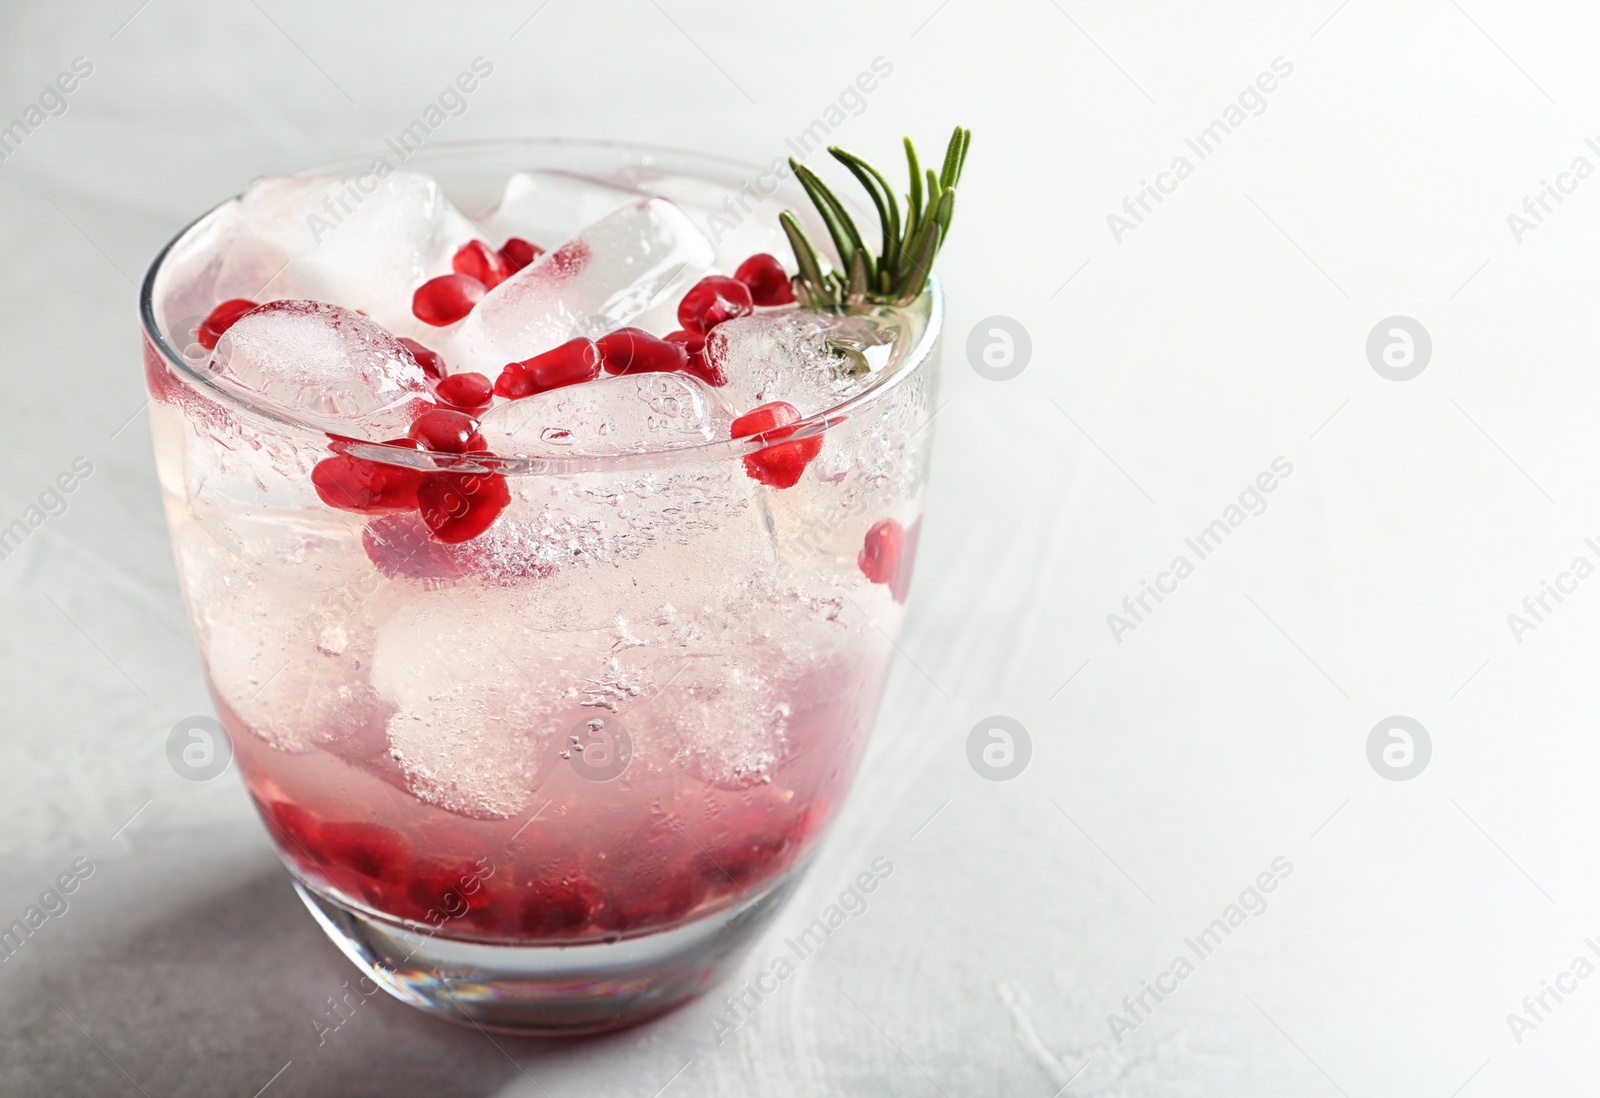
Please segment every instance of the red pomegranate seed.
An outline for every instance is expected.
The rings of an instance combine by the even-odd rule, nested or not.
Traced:
[[[675,922],[699,904],[709,890],[709,882],[688,866],[685,871],[671,870],[664,880],[654,881],[644,887],[636,887],[632,894],[617,898],[615,903],[608,902],[599,914],[599,922],[609,929],[625,931]]]
[[[743,283],[735,279],[713,275],[702,279],[686,293],[678,308],[678,320],[683,329],[694,332],[705,333],[726,320],[751,314],[753,310],[751,290]]]
[[[291,802],[274,800],[264,803],[257,801],[257,806],[272,835],[287,852],[298,861],[316,864],[324,860],[320,852],[319,834],[320,828],[315,818],[310,812]]]
[[[754,304],[758,306],[778,306],[792,303],[796,300],[788,275],[779,260],[767,253],[758,253],[745,260],[737,269],[734,277],[748,287]]]
[[[748,476],[772,488],[788,488],[798,482],[806,467],[820,452],[823,440],[819,434],[791,442],[781,442],[745,456],[744,462]],[[731,437],[736,438],[759,435],[775,441],[788,437],[794,431],[785,428],[803,418],[793,405],[781,401],[764,404],[734,420],[731,426]]]
[[[543,249],[522,238],[511,237],[501,246],[500,253],[512,272],[519,271],[533,262],[544,253]]]
[[[600,375],[602,359],[599,349],[593,341],[580,336],[551,350],[505,367],[494,387],[494,393],[505,398],[516,399],[557,388],[592,380]]]
[[[664,337],[665,341],[682,344],[688,353],[688,360],[683,370],[716,388],[727,384],[727,379],[717,362],[713,360],[708,349],[708,339],[704,334],[680,330],[670,333]]]
[[[436,473],[426,477],[416,493],[422,518],[436,540],[449,544],[464,542],[482,534],[509,504],[511,497],[506,478],[499,474]]]
[[[894,601],[904,603],[907,594],[920,526],[920,517],[909,530],[893,519],[880,520],[869,529],[858,557],[858,565],[863,574],[873,583],[888,585]]]
[[[530,881],[522,891],[521,916],[521,929],[524,934],[537,937],[557,934],[578,929],[587,924],[604,899],[598,888],[581,876],[568,874],[554,879]]]
[[[311,477],[314,488],[323,502],[338,509],[363,513],[381,513],[414,510],[417,505],[417,491],[423,476],[420,470],[406,466],[389,464],[342,453],[319,462],[313,469]],[[417,450],[417,443],[408,438],[386,441],[382,445],[411,450]]]
[[[638,328],[627,327],[606,334],[596,341],[606,372],[614,374],[681,371],[687,368],[689,354],[685,346],[675,341],[660,339]]]
[[[456,273],[474,278],[483,284],[486,289],[492,289],[514,272],[507,260],[496,250],[477,240],[471,240],[458,249],[452,259],[452,268]]]
[[[423,322],[436,327],[443,327],[454,323],[466,317],[487,292],[484,283],[475,278],[460,274],[438,276],[427,281],[414,292],[412,308],[414,315]]]
[[[469,911],[481,911],[490,905],[490,895],[478,864],[469,859],[433,859],[419,863],[415,868],[408,890],[408,897],[416,906],[415,917],[419,919],[432,909],[457,917]]]
[[[426,450],[438,453],[462,454],[484,447],[484,440],[477,432],[477,420],[463,411],[436,408],[425,412],[412,423],[408,434]]]
[[[870,527],[865,536],[863,547],[858,556],[858,566],[869,581],[878,584],[888,584],[896,572],[904,531],[900,523],[891,518],[878,521]]]
[[[726,844],[709,849],[699,868],[714,887],[743,886],[750,884],[780,868],[788,861],[787,857],[798,841],[783,831],[754,830]]]
[[[475,372],[464,372],[443,378],[435,388],[435,395],[444,403],[474,414],[479,413],[488,407],[493,398],[493,384],[486,375]]]
[[[349,869],[363,876],[392,882],[402,876],[411,860],[411,844],[397,831],[380,825],[358,822],[337,822],[322,825],[319,832],[320,854],[329,862]]]
[[[414,359],[431,381],[438,381],[446,376],[448,366],[439,355],[416,340],[401,336],[398,341],[410,351]]]
[[[687,371],[715,388],[727,385],[727,378],[720,365],[720,359],[709,346],[705,346],[701,351],[692,353]]]
[[[368,523],[362,535],[363,545],[369,560],[388,578],[405,578],[441,581],[458,579],[468,574],[470,562],[462,551],[435,541],[425,523],[415,512],[380,516]]]
[[[256,302],[246,299],[230,299],[216,306],[203,321],[195,333],[198,342],[208,350],[214,349],[223,334],[244,315],[258,307]]]

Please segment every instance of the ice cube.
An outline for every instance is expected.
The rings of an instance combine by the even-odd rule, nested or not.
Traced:
[[[524,809],[554,764],[566,730],[581,714],[578,700],[592,670],[582,657],[587,645],[561,646],[556,639],[531,628],[516,604],[520,594],[514,589],[460,589],[412,593],[404,606],[378,629],[372,679],[379,695],[397,708],[388,725],[390,752],[403,771],[408,789],[418,798],[452,812],[479,818],[505,818]]]
[[[221,208],[173,263],[174,294],[169,295],[167,321],[208,313],[215,304],[229,298],[322,300],[364,312],[391,331],[410,336],[417,324],[411,313],[411,294],[427,278],[450,273],[453,254],[470,239],[486,240],[476,226],[446,198],[436,181],[421,174],[388,170],[384,173],[325,177],[279,177],[256,180],[241,197]]]
[[[305,576],[314,571],[306,565],[290,568],[242,567],[236,559],[218,559],[214,543],[200,553],[179,551],[192,591],[197,638],[217,701],[253,733],[280,750],[299,753],[380,732],[392,709],[376,696],[366,675],[373,644],[372,631],[353,607],[373,589],[344,556],[320,562],[331,567],[313,572],[322,583],[342,576],[349,581],[309,591]]]
[[[675,660],[677,667],[661,669],[663,685],[649,698],[648,718],[634,717],[634,725],[658,724],[676,745],[675,762],[708,782],[730,788],[741,788],[764,781],[792,752],[788,734],[793,709],[780,688],[759,664],[763,653],[754,648],[710,650]]]
[[[772,401],[784,401],[796,406],[804,416],[822,412],[869,387],[885,370],[900,330],[896,316],[843,315],[807,310],[781,310],[734,319],[718,325],[707,340],[706,353],[728,380],[722,398],[741,412]]]
[[[667,299],[675,300],[707,271],[712,259],[711,245],[681,210],[665,200],[648,198],[611,213],[492,290],[454,330],[443,334],[437,346],[456,370],[479,370],[494,378],[507,363],[520,361],[581,335],[593,335],[598,317],[604,326],[621,326]]]
[[[502,197],[493,211],[482,219],[482,228],[501,244],[509,237],[519,237],[549,250],[615,211],[640,201],[641,193],[578,174],[558,171],[531,170],[517,173],[509,179]]]
[[[542,530],[565,532],[551,571],[526,588],[531,594],[523,620],[532,627],[561,632],[585,630],[602,639],[593,646],[608,663],[587,685],[585,703],[624,713],[684,669],[662,661],[720,646],[736,646],[751,636],[764,607],[775,597],[775,550],[761,507],[753,497],[759,489],[736,458],[665,471],[641,470],[630,476],[529,477],[528,501],[541,507]]]
[[[560,388],[498,405],[481,417],[480,430],[492,451],[499,456],[535,456],[540,457],[587,456],[664,450],[729,438],[733,416],[716,390],[693,376],[675,373],[643,373],[618,376]]]
[[[374,322],[340,307],[314,301],[279,301],[246,315],[223,335],[208,365],[222,383],[284,415],[300,419],[328,432],[379,441],[403,435],[416,415],[431,405],[425,373],[402,344]]]
[[[642,166],[621,173],[619,179],[643,192],[674,201],[706,234],[715,248],[715,266],[729,275],[749,256],[764,252],[785,259],[791,255],[791,248],[777,218],[789,202],[774,191],[765,194],[759,177],[754,181],[725,181],[676,174]],[[812,239],[826,238],[825,229],[804,214],[808,233],[822,233]]]

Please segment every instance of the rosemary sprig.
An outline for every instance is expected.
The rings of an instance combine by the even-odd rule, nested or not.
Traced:
[[[799,269],[793,281],[797,297],[807,307],[834,307],[870,304],[908,304],[924,290],[935,258],[947,235],[954,210],[955,194],[971,140],[971,131],[957,126],[951,138],[939,173],[922,168],[910,137],[904,140],[910,181],[904,222],[895,193],[881,173],[860,157],[834,145],[827,151],[855,177],[872,199],[881,227],[881,248],[873,254],[842,202],[815,173],[792,158],[789,164],[818,211],[840,259],[837,270],[812,244],[793,211],[785,210],[779,219],[794,251]]]

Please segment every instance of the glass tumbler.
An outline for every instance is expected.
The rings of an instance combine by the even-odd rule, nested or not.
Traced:
[[[217,208],[184,230],[152,263],[139,300],[157,466],[182,588],[218,717],[229,734],[240,774],[306,906],[337,946],[387,992],[430,1013],[492,1029],[545,1034],[596,1032],[644,1020],[704,991],[734,963],[784,903],[847,793],[879,707],[914,559],[928,452],[943,299],[936,282],[906,310],[892,359],[863,391],[796,424],[786,443],[821,448],[794,485],[774,489],[749,473],[771,441],[750,437],[599,456],[501,453],[478,459],[347,442],[217,382],[193,329],[217,301],[205,249],[227,247]],[[736,208],[717,196],[742,195],[747,216],[771,220],[802,193],[751,191],[760,168],[664,149],[588,142],[500,141],[424,146],[398,167],[429,174],[468,216],[490,209],[509,175],[527,169],[564,171],[675,200],[712,227]],[[460,545],[435,542],[414,514],[363,515],[329,508],[315,494],[311,471],[337,448],[370,461],[420,469],[468,497],[490,482],[511,498],[493,529]],[[311,170],[311,176],[365,173],[379,158],[368,155]]]

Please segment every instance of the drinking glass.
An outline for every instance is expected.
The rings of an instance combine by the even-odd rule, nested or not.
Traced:
[[[742,955],[790,895],[848,790],[876,716],[902,616],[920,522],[943,304],[937,283],[889,320],[899,334],[891,359],[862,391],[798,423],[786,443],[822,447],[795,485],[774,489],[750,475],[771,439],[721,439],[640,452],[593,455],[503,454],[475,459],[344,442],[218,382],[193,331],[215,301],[205,251],[227,247],[217,208],[186,228],[152,263],[139,300],[157,467],[181,582],[212,696],[245,785],[306,906],[337,946],[388,993],[441,1017],[522,1033],[591,1033],[641,1021],[708,989]],[[523,140],[427,145],[393,166],[429,174],[469,216],[490,209],[509,175],[527,169],[563,171],[675,199],[712,235],[803,205],[805,197],[758,169],[707,156],[635,145]],[[326,507],[312,489],[311,470],[340,445],[357,457],[433,470],[471,490],[484,478],[503,477],[512,501],[491,531],[456,546],[433,541],[414,514],[362,515]],[[667,375],[643,375],[668,416],[682,398]],[[380,158],[367,155],[304,173],[360,176]]]

